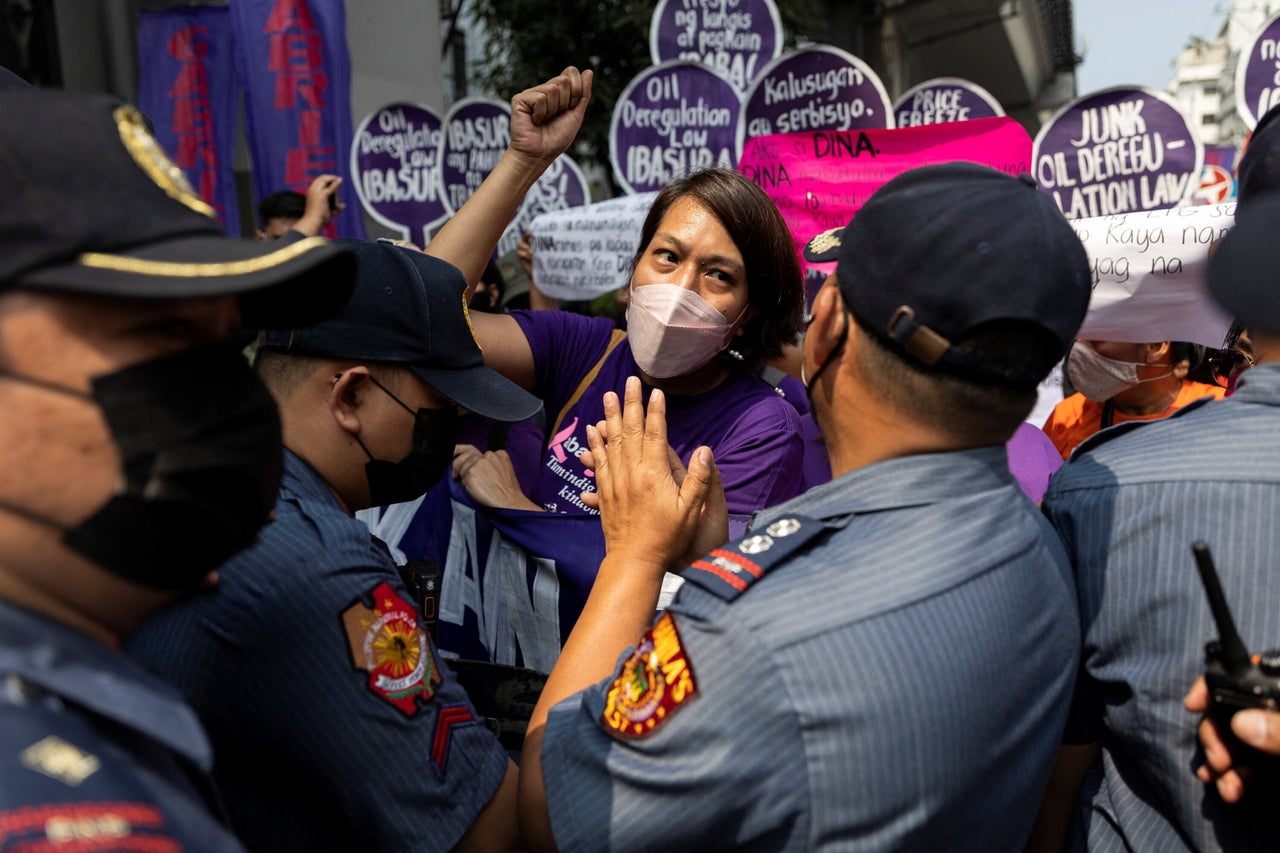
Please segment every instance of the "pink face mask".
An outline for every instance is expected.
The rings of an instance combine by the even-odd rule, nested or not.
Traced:
[[[729,321],[722,313],[693,291],[671,284],[653,284],[637,286],[633,284],[630,290],[630,301],[627,311],[627,330],[629,343],[637,365],[649,376],[655,378],[669,378],[688,374],[710,362],[728,343],[737,320]]]

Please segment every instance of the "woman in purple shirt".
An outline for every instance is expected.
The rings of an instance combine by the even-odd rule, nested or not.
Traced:
[[[797,410],[755,374],[760,361],[781,357],[786,346],[797,341],[803,307],[802,274],[789,230],[770,198],[749,179],[730,170],[714,168],[675,180],[658,194],[646,219],[632,267],[626,334],[615,331],[610,320],[555,311],[515,312],[509,315],[471,315],[487,364],[544,399],[546,424],[537,471],[522,489],[506,452],[484,453],[465,447],[455,459],[454,472],[477,502],[494,507],[576,513],[591,512],[578,495],[593,491],[592,473],[577,458],[587,449],[585,427],[603,419],[602,396],[609,389],[621,394],[626,377],[635,375],[667,396],[669,440],[683,462],[700,444],[711,446],[722,475],[731,519],[730,535],[741,533],[752,512],[788,499],[802,491],[802,441]]]

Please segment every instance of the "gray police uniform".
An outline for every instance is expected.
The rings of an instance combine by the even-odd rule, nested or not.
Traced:
[[[450,850],[496,791],[507,767],[507,753],[484,725],[420,626],[389,553],[363,523],[347,515],[316,471],[286,449],[284,477],[273,521],[264,528],[257,543],[220,567],[220,585],[209,594],[190,597],[155,612],[130,639],[127,650],[183,689],[209,730],[216,756],[215,778],[236,831],[250,849],[267,851]]]
[[[1183,709],[1182,698],[1204,666],[1204,644],[1218,635],[1189,546],[1197,538],[1208,542],[1241,637],[1252,653],[1280,645],[1280,587],[1275,568],[1280,549],[1280,452],[1280,365],[1260,365],[1244,373],[1233,397],[1193,404],[1162,421],[1119,426],[1089,439],[1051,480],[1043,508],[1062,535],[1075,567],[1084,640],[1082,672],[1065,739],[1067,743],[1102,742],[1104,755],[1088,777],[1077,807],[1073,845],[1098,850],[1273,849],[1280,834],[1280,813],[1273,804],[1229,806],[1191,773],[1197,760],[1196,717]]]
[[[1065,555],[1049,527],[1009,474],[1003,447],[898,458],[856,470],[769,511],[747,537],[696,562],[671,608],[623,660],[618,675],[556,705],[546,725],[542,762],[553,832],[561,849],[1019,850],[1029,832],[1065,719],[1078,649],[1078,628]]]
[[[216,807],[208,774],[212,758],[208,740],[194,713],[174,691],[119,653],[65,625],[0,600],[0,850],[243,851],[242,846],[212,814]]]

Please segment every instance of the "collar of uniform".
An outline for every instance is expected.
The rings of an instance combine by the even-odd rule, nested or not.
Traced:
[[[212,748],[197,717],[175,689],[154,677],[131,659],[76,630],[4,601],[0,601],[0,672],[12,673],[46,692],[76,704],[129,729],[135,730],[179,753],[207,773],[212,766]]]
[[[307,500],[322,502],[341,509],[342,505],[320,475],[305,461],[287,448],[283,450],[284,458],[284,472],[282,488]]]
[[[805,515],[816,519],[830,520],[855,514],[923,505],[949,498],[967,496],[986,490],[1016,485],[1009,468],[1005,446],[996,446],[894,458],[856,469],[816,487],[785,503],[756,514],[751,525],[752,530],[766,522],[792,514]]]
[[[1229,399],[1242,402],[1272,405],[1280,404],[1280,362],[1268,362],[1250,368],[1240,375],[1235,392]]]

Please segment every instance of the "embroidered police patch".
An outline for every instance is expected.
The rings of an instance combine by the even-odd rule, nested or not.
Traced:
[[[356,668],[368,672],[368,688],[407,715],[415,714],[418,696],[424,701],[431,699],[441,678],[428,637],[418,624],[414,609],[384,581],[369,593],[374,603],[372,610],[359,599],[342,614],[353,662]]]
[[[696,694],[697,688],[690,661],[686,658],[676,626],[670,614],[665,612],[655,625],[644,635],[623,664],[607,694],[601,721],[613,736],[638,736],[650,733],[677,708]]]

